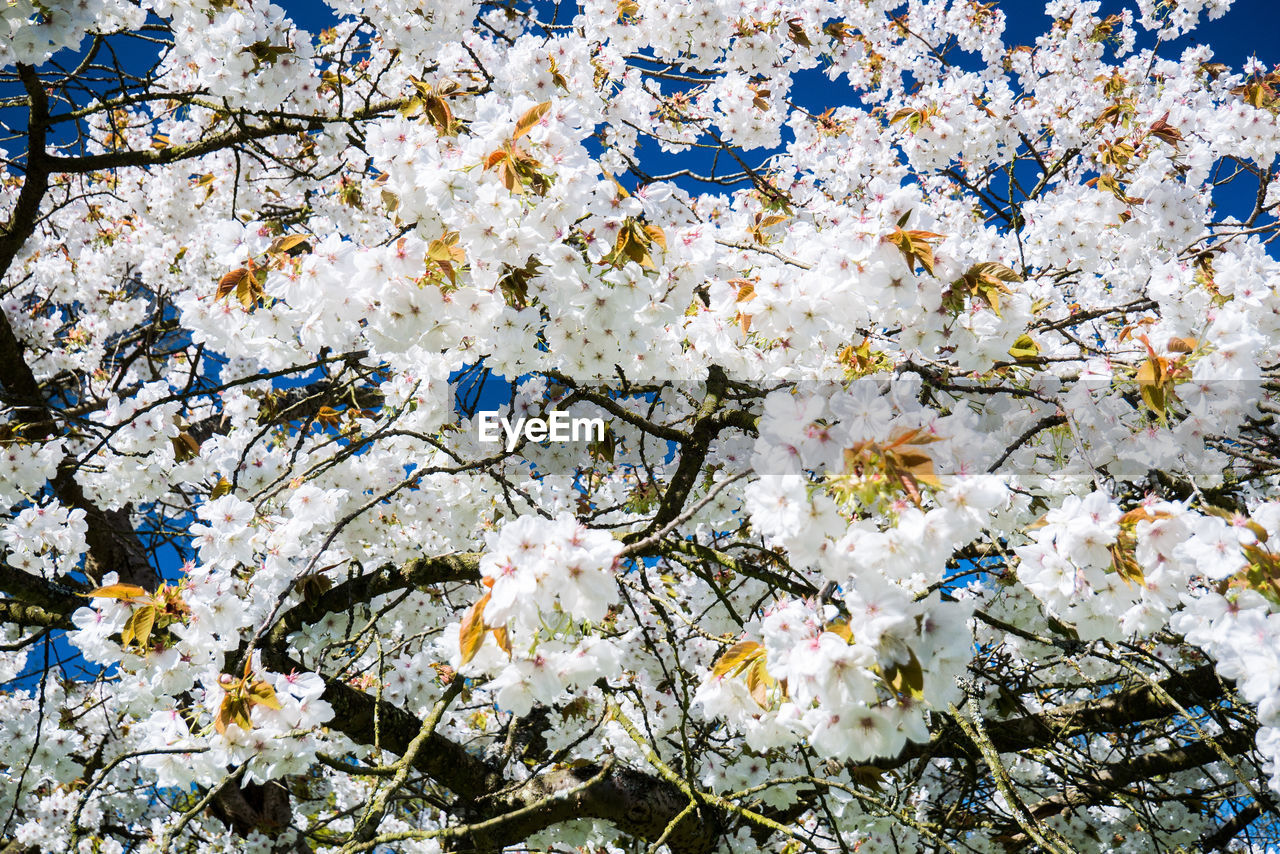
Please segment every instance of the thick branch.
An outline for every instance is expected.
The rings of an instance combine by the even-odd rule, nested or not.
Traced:
[[[54,489],[62,503],[85,511],[88,534],[89,555],[86,560],[86,572],[97,578],[109,570],[116,569],[124,581],[150,586],[158,580],[158,575],[150,565],[129,519],[128,510],[104,511],[86,498],[69,467],[61,467],[53,481]],[[27,168],[22,187],[12,213],[0,234],[0,276],[7,272],[17,254],[36,228],[40,205],[47,191],[55,159],[47,151],[48,99],[40,79],[31,67],[19,64],[18,71],[29,98]],[[32,369],[25,360],[24,351],[6,315],[0,310],[0,364],[3,368],[2,380],[7,396],[18,403],[17,418],[21,421],[43,421],[50,412]]]
[[[14,599],[48,613],[52,617],[61,617],[68,618],[73,611],[86,604],[88,600],[78,595],[73,588],[36,576],[7,564],[4,560],[5,555],[0,554],[0,590]],[[38,622],[27,624],[44,625]]]
[[[508,821],[491,821],[484,837],[470,840],[477,849],[500,848],[520,841],[538,831],[572,819],[593,818],[609,821],[625,832],[647,840],[657,839],[689,802],[673,785],[640,771],[615,764],[602,774],[603,766],[593,763],[584,766],[550,771],[536,776],[510,791],[501,771],[441,734],[433,732],[415,758],[412,766],[461,798],[460,812],[487,820],[519,812]],[[335,679],[327,679],[323,699],[335,709],[331,726],[361,744],[375,744],[375,708],[378,720],[377,747],[404,756],[413,738],[422,732],[422,721],[408,712]],[[709,854],[720,831],[716,824],[686,819],[666,838],[673,850],[686,854]],[[263,648],[263,664],[279,672],[305,669],[277,646]],[[577,789],[569,798],[560,795]],[[582,785],[598,777],[590,786]]]
[[[1013,753],[1063,742],[1080,735],[1119,731],[1132,724],[1177,714],[1178,710],[1150,685],[1142,685],[1036,714],[1004,721],[990,721],[987,725],[991,740],[999,753]],[[1181,705],[1200,705],[1222,695],[1224,686],[1211,665],[1202,665],[1184,673],[1171,676],[1157,684]],[[929,743],[910,744],[896,759],[895,766],[923,756],[938,757],[974,756],[973,748],[954,725],[948,722]]]
[[[299,604],[283,614],[270,634],[271,642],[280,643],[291,633],[308,624],[315,623],[331,613],[341,612],[385,594],[408,589],[421,589],[442,583],[478,581],[480,554],[473,552],[418,558],[401,565],[386,565],[373,572],[346,581],[329,590],[312,603]]]
[[[408,749],[410,741],[422,730],[422,722],[414,715],[386,701],[382,701],[337,679],[325,678],[326,689],[321,698],[333,707],[334,717],[330,725],[361,744],[375,746],[402,756]],[[435,732],[415,759],[414,766],[462,798],[471,801],[502,787],[506,782],[499,771],[454,742]],[[278,646],[266,645],[261,649],[264,666],[281,673],[307,670],[304,666],[292,658]],[[375,708],[378,720],[377,737],[375,741]]]
[[[1197,844],[1197,850],[1208,852],[1226,850],[1230,842],[1262,814],[1262,808],[1254,802],[1242,808],[1233,816],[1212,831],[1202,837]]]
[[[0,599],[0,622],[9,625],[42,627],[68,630],[75,627],[67,614],[48,611],[38,606],[30,605],[14,599]]]
[[[1123,786],[1158,776],[1192,769],[1219,760],[1219,755],[1215,747],[1207,742],[1197,742],[1184,746],[1140,755],[1124,761],[1105,766],[1081,782],[1035,804],[1030,810],[1037,819],[1042,820],[1072,807],[1111,800]],[[1254,744],[1253,733],[1243,730],[1231,730],[1216,739],[1218,746],[1231,756],[1247,752]]]
[[[6,272],[22,246],[33,231],[38,220],[39,207],[48,188],[50,168],[46,151],[47,143],[48,99],[42,84],[32,67],[18,64],[18,73],[29,99],[27,168],[22,187],[12,212],[0,233],[0,275]],[[6,334],[12,339],[12,330],[0,330],[0,357],[4,356],[9,343],[5,338]],[[13,387],[12,391],[23,393],[23,389]],[[9,386],[10,380],[6,375],[4,385]]]
[[[712,442],[724,425],[718,416],[727,388],[727,378],[722,368],[714,365],[709,368],[705,395],[688,436],[681,443],[680,459],[654,518],[645,531],[628,537],[628,542],[636,542],[677,518],[696,484]]]

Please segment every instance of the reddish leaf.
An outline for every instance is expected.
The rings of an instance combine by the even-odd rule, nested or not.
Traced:
[[[226,297],[238,289],[241,284],[249,277],[250,273],[248,269],[244,268],[239,268],[224,275],[220,280],[217,287],[216,295],[216,299],[220,300]]]

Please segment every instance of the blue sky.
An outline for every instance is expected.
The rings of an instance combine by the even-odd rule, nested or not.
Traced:
[[[1275,18],[1277,7],[1275,0],[1236,0],[1229,12],[1218,20],[1205,22],[1203,12],[1201,25],[1191,34],[1170,42],[1161,49],[1162,56],[1177,56],[1188,46],[1207,43],[1213,48],[1217,60],[1238,69],[1250,56],[1255,56],[1269,66],[1280,62],[1280,44],[1277,40],[1280,30]],[[1035,0],[1002,0],[998,6],[1007,14],[1006,41],[1030,43],[1036,35],[1048,29],[1051,19],[1043,13],[1044,4]],[[1136,3],[1104,0],[1103,13],[1128,8],[1136,11]],[[1149,46],[1153,40],[1148,38],[1139,42],[1138,47]]]

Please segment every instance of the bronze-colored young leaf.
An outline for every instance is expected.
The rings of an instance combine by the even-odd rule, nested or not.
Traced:
[[[800,46],[804,47],[808,47],[812,46],[812,42],[807,35],[802,25],[802,20],[798,17],[787,20],[788,36],[791,41]]]
[[[763,708],[768,708],[769,704],[768,697],[768,692],[771,687],[776,684],[776,680],[766,671],[766,659],[763,653],[754,658],[746,671],[746,680],[748,689],[753,699]]]
[[[460,626],[459,645],[463,665],[472,660],[479,650],[483,642],[486,630],[483,618],[484,610],[491,596],[490,592],[486,591],[468,611],[464,616]]]
[[[737,287],[737,292],[735,302],[746,302],[752,300],[757,296],[754,282],[749,280],[741,279],[731,279],[730,284]]]
[[[199,456],[200,444],[188,433],[184,431],[177,436],[171,439],[175,460],[178,462],[186,462]]]
[[[279,710],[281,706],[271,685],[264,680],[257,680],[248,689],[247,698],[250,704],[264,706],[272,709]]]
[[[1111,545],[1109,549],[1112,559],[1111,570],[1121,577],[1125,582],[1141,585],[1145,582],[1145,572],[1134,556],[1134,538],[1130,535]],[[1129,542],[1124,542],[1126,538]]]
[[[456,231],[446,231],[441,237],[431,241],[428,247],[428,258],[433,261],[462,263],[466,257],[465,249],[457,245],[461,235]]]
[[[943,235],[921,230],[904,230],[900,225],[885,239],[900,250],[909,268],[913,271],[917,262],[929,275],[933,275],[935,260],[931,241],[942,239]]]
[[[513,142],[528,134],[549,111],[552,103],[548,101],[539,103],[528,110],[518,119],[512,138]]]
[[[1166,379],[1163,360],[1157,357],[1149,357],[1139,368],[1136,375],[1142,400],[1161,418],[1165,417],[1167,398],[1164,384]]]
[[[224,476],[219,479],[210,492],[210,499],[215,500],[231,493],[233,489],[233,484]]]
[[[341,424],[341,414],[332,407],[326,405],[320,407],[317,411],[315,418],[316,422],[325,427],[329,427],[338,428]]]
[[[919,450],[909,450],[897,454],[899,464],[903,472],[916,482],[924,484],[934,488],[941,488],[942,484],[935,472],[934,463],[930,456]]]
[[[1169,114],[1167,111],[1163,117],[1155,121],[1150,127],[1148,132],[1167,143],[1173,147],[1178,148],[1184,138],[1181,132],[1178,128],[1171,126],[1168,122]]]
[[[922,698],[924,685],[922,666],[912,650],[908,662],[897,664],[886,669],[883,674],[886,684],[898,695],[911,697],[917,699]]]
[[[825,626],[824,631],[834,634],[842,638],[848,643],[852,644],[853,640],[852,632],[848,618],[841,617]]]
[[[243,696],[243,690],[229,691],[224,697],[220,705],[218,714],[215,719],[215,729],[223,735],[231,724],[235,724],[247,732],[253,728],[250,716],[250,704],[247,698]]]
[[[908,119],[912,114],[916,112],[912,107],[898,109],[889,120],[889,124],[892,125],[900,121]]]
[[[249,270],[245,268],[239,268],[225,274],[219,281],[215,298],[220,300],[235,292],[242,282],[250,276]]]
[[[231,713],[228,698],[224,697],[214,721],[215,730],[220,734],[225,734],[227,728],[230,722]]]
[[[512,647],[510,642],[508,630],[505,626],[497,626],[491,630],[496,643],[501,650],[509,656],[512,654]]]
[[[268,251],[292,255],[304,254],[310,250],[309,235],[293,234],[279,236],[273,241]]]
[[[764,655],[764,648],[757,642],[749,640],[742,640],[729,647],[717,660],[712,669],[712,674],[717,677],[722,677],[739,671],[754,659]]]
[[[139,586],[121,583],[117,583],[98,588],[83,595],[92,598],[132,599],[145,597],[148,595],[146,590]]]

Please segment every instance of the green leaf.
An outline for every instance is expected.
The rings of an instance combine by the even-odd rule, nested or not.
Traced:
[[[1032,359],[1040,355],[1040,351],[1039,347],[1029,335],[1023,334],[1008,351],[1010,356],[1017,360]]]

